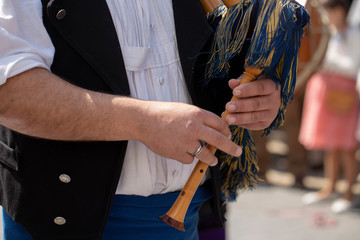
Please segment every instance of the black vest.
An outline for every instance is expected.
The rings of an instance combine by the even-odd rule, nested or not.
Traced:
[[[46,140],[23,135],[0,126],[0,200],[3,207],[13,218],[24,226],[34,239],[100,239],[104,228],[119,179],[127,142],[75,142]],[[56,49],[54,60],[51,71],[72,84],[91,90],[120,95],[130,95],[120,47],[110,13],[104,0],[43,0],[43,21]],[[173,5],[177,39],[183,72],[192,99],[195,104],[220,113],[227,99],[217,101],[212,86],[202,87],[201,81],[204,65],[197,57],[204,48],[208,46],[213,31],[206,21],[200,2],[195,0],[173,0]],[[219,220],[223,220],[217,174],[218,168],[211,168],[214,194],[215,213]],[[229,92],[227,82],[215,83],[215,89],[225,89],[221,93]],[[59,178],[63,173],[71,177],[70,183],[61,182]],[[62,225],[54,224],[57,217],[63,217],[67,222]]]

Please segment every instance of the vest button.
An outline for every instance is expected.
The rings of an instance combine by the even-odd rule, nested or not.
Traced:
[[[54,219],[54,223],[58,225],[64,225],[66,223],[66,219],[62,217],[57,217]]]
[[[62,20],[65,16],[66,14],[66,10],[65,9],[61,9],[61,11],[60,9],[56,15],[56,17],[58,20]]]
[[[71,179],[69,175],[65,174],[61,174],[59,177],[60,181],[64,183],[70,183],[71,181]]]
[[[163,77],[159,77],[159,81],[160,85],[163,85],[164,83],[164,78]]]

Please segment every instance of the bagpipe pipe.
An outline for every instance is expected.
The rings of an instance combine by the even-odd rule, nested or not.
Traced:
[[[207,15],[209,23],[213,26],[215,32],[210,57],[207,63],[205,81],[225,79],[231,68],[245,68],[240,84],[244,84],[254,80],[260,75],[264,75],[277,83],[277,87],[281,87],[281,105],[277,117],[269,127],[264,130],[263,134],[266,135],[272,130],[284,124],[284,115],[288,102],[292,99],[295,86],[300,43],[306,27],[309,23],[309,16],[305,8],[293,0],[222,0],[200,0]],[[220,151],[217,154],[220,166],[222,198],[226,201],[235,201],[239,190],[255,188],[259,180],[255,146],[249,130],[236,126],[230,126],[232,133],[232,140],[242,147],[244,153],[239,157],[230,156]],[[197,189],[208,168],[206,163],[199,161],[195,167],[187,182],[173,205],[167,213],[159,217],[164,222],[177,229],[184,231],[184,220],[186,212]],[[246,52],[245,66],[237,66],[233,60],[240,54]],[[209,144],[208,148],[214,155],[217,149]],[[225,119],[228,114],[226,110],[221,117]],[[239,100],[235,96],[230,101]],[[251,43],[243,47],[246,41]]]

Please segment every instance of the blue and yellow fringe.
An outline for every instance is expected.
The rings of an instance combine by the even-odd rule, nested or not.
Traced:
[[[220,151],[218,157],[221,163],[220,167],[220,171],[222,183],[221,191],[224,199],[228,201],[232,201],[236,200],[238,190],[243,189],[254,189],[259,181],[261,180],[258,174],[259,168],[257,164],[256,149],[250,131],[246,129],[235,126],[230,126],[232,133],[232,141],[235,142],[241,146],[243,150],[243,154],[239,157],[235,157],[224,153]]]
[[[229,61],[243,50],[244,43],[249,31],[251,14],[256,14],[257,18],[250,45],[247,50],[245,67],[256,67],[261,69],[266,76],[274,80],[281,88],[281,105],[277,116],[270,126],[263,131],[263,135],[269,134],[271,130],[278,128],[284,124],[286,107],[293,97],[296,80],[300,42],[304,32],[304,28],[309,22],[309,16],[306,10],[296,2],[291,0],[241,0],[240,3],[226,10],[222,7],[217,16],[218,25],[216,31],[213,46],[213,53],[208,64],[206,76],[208,80],[215,78],[225,78],[230,68]],[[221,163],[222,191],[225,200],[232,201],[236,199],[239,189],[253,189],[261,179],[258,175],[258,169],[255,145],[249,130],[234,126],[230,127],[233,134],[232,140],[243,148],[243,154],[239,157],[234,157],[219,151],[218,157]],[[256,13],[252,12],[255,4],[258,4]],[[218,15],[222,16],[220,21]]]

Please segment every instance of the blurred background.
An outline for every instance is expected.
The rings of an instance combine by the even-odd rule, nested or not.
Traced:
[[[304,204],[303,197],[306,193],[319,191],[327,184],[324,172],[324,151],[318,150],[306,150],[299,141],[299,136],[306,85],[308,81],[319,68],[324,60],[331,34],[327,13],[319,0],[302,1],[311,16],[311,24],[307,37],[303,39],[300,54],[299,70],[294,100],[289,106],[286,115],[286,124],[278,130],[272,132],[269,136],[261,137],[261,133],[254,133],[261,175],[264,180],[254,191],[248,191],[241,193],[237,201],[228,205],[227,211],[226,240],[301,240],[305,239],[328,240],[360,240],[360,175],[358,170],[355,183],[352,187],[353,196],[351,206],[342,211],[336,213],[330,209],[334,201],[342,196],[349,186],[342,172],[335,186],[335,193],[326,199],[309,204]],[[353,0],[347,20],[349,24],[360,31],[360,0]],[[358,146],[355,155],[357,163],[360,167],[360,150]],[[360,51],[354,54],[360,55]]]
[[[260,170],[260,174],[264,181],[260,183],[257,189],[241,193],[236,202],[227,204],[227,221],[225,229],[225,236],[226,240],[353,240],[360,240],[360,175],[358,170],[355,182],[352,187],[353,196],[351,206],[340,212],[336,213],[331,210],[332,203],[343,195],[349,186],[342,173],[335,185],[335,194],[321,201],[317,201],[311,204],[304,204],[303,197],[306,193],[320,191],[327,183],[324,171],[324,151],[305,149],[299,141],[299,132],[301,124],[303,105],[307,82],[319,68],[324,60],[331,35],[329,20],[327,13],[319,0],[302,0],[301,2],[309,12],[311,19],[311,26],[308,30],[307,36],[303,39],[300,52],[299,69],[294,99],[287,109],[285,125],[279,129],[272,132],[269,136],[263,137],[260,132],[253,132],[256,145]],[[360,0],[353,0],[348,17],[349,24],[360,31]],[[219,229],[206,228],[201,230],[201,240],[223,240],[223,232],[219,233]],[[358,147],[355,154],[356,162],[360,170],[360,148]],[[2,228],[0,228],[0,237],[2,240]],[[360,51],[354,54],[360,55]]]

